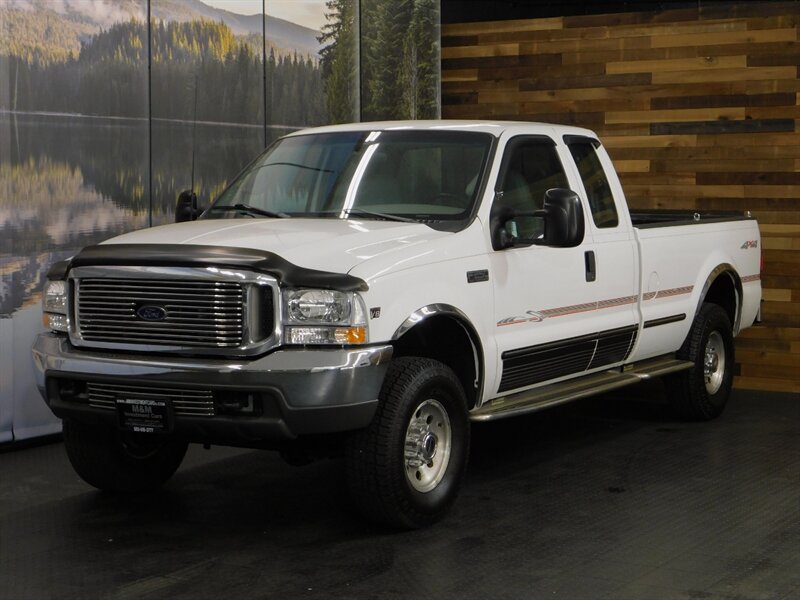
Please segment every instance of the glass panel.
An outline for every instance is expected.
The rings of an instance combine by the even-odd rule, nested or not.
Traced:
[[[193,4],[176,14],[172,0],[153,0],[151,6],[153,19],[152,46],[153,224],[173,222],[176,199],[181,190],[192,189],[197,193],[201,207],[208,204],[237,172],[264,147],[263,64],[261,0],[228,3],[235,12],[218,10],[211,2]],[[269,130],[268,135],[280,134]]]
[[[361,0],[361,92],[362,120],[401,119],[434,119],[440,117],[440,0]]]
[[[320,52],[321,59],[320,63],[323,82],[328,122],[333,123],[355,122],[359,120],[360,103],[359,88],[359,0],[328,0],[325,4],[325,22],[322,27],[320,40],[323,46]]]
[[[41,326],[40,300],[42,279],[52,263],[75,253],[82,247],[147,224],[147,80],[145,0],[128,2],[112,11],[104,3],[74,0],[67,11],[43,2],[37,10],[24,10],[24,5],[3,5],[2,17],[10,26],[0,28],[0,199],[0,323],[0,346],[9,354],[0,360],[0,431],[13,406],[15,436],[21,438],[57,430],[59,425],[35,391],[30,356],[30,343]],[[14,39],[6,37],[13,26]]]
[[[574,142],[568,146],[581,176],[595,225],[599,228],[612,228],[617,226],[619,222],[612,191],[594,146],[588,142]]]
[[[282,135],[297,128],[326,123],[328,119],[320,62],[320,29],[325,21],[325,0],[268,1],[265,22],[261,0],[205,0],[175,14],[174,0],[152,0],[152,14],[157,19],[153,34],[153,138],[154,224],[173,221],[176,198],[183,189],[194,189],[202,206],[208,206],[225,188],[232,178],[266,146]]]
[[[335,15],[326,8],[327,0],[266,0],[266,34],[268,63],[267,89],[268,121],[273,126],[305,127],[326,124],[331,121],[326,96],[320,59],[322,48],[334,40],[326,38],[326,27]],[[346,49],[343,55],[346,68],[353,72],[357,63],[357,53],[352,34],[349,40],[344,40],[339,46]],[[348,121],[353,120],[353,111],[357,104],[350,98],[341,108]],[[229,1],[223,0],[224,8],[229,9]],[[354,26],[350,17],[349,26]]]

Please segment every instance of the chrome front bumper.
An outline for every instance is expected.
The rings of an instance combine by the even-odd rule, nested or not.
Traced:
[[[392,353],[391,345],[370,346],[354,349],[293,349],[279,350],[252,360],[167,357],[81,350],[71,345],[66,337],[45,332],[36,338],[32,351],[37,387],[47,403],[58,417],[113,424],[116,418],[114,411],[93,408],[84,403],[62,398],[58,388],[62,381],[96,382],[210,389],[215,392],[238,392],[259,394],[265,409],[257,416],[214,415],[209,417],[175,416],[175,433],[193,441],[254,446],[259,441],[289,439],[302,435],[351,430],[365,427],[371,420],[378,402],[378,396]]]

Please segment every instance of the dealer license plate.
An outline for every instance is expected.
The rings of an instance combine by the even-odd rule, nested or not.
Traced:
[[[165,399],[117,397],[116,404],[120,428],[126,431],[141,433],[156,433],[169,431],[171,419],[169,402]]]

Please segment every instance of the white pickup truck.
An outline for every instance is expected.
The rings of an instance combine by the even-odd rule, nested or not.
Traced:
[[[305,130],[283,137],[253,161],[202,215],[185,194],[177,209],[180,223],[130,233],[86,249],[50,270],[42,299],[46,332],[36,339],[33,350],[38,387],[53,412],[63,419],[66,451],[79,476],[97,488],[125,493],[161,486],[178,468],[189,442],[277,449],[289,460],[342,455],[354,501],[369,518],[402,527],[420,527],[438,520],[453,502],[466,470],[471,422],[514,416],[664,374],[673,404],[682,418],[700,420],[715,418],[724,409],[734,374],[734,335],[757,320],[761,298],[759,229],[750,215],[661,213],[631,214],[612,164],[595,133],[582,129],[535,123],[438,121],[366,123]]]

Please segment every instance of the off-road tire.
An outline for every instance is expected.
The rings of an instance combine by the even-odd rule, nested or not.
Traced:
[[[180,465],[187,450],[187,443],[171,440],[145,439],[124,435],[117,431],[90,426],[73,420],[65,420],[63,424],[63,438],[68,457],[77,474],[87,483],[103,491],[119,493],[137,493],[157,489],[171,477]]]
[[[375,522],[398,528],[413,529],[427,526],[441,519],[455,500],[465,474],[469,450],[470,428],[464,391],[458,379],[450,368],[435,360],[416,357],[402,357],[393,360],[388,369],[380,395],[376,414],[368,427],[351,435],[346,444],[346,466],[348,486],[355,504],[366,517]],[[415,464],[422,456],[426,462],[422,465]]]
[[[703,303],[696,316],[689,333],[683,345],[677,353],[677,358],[695,363],[691,369],[670,376],[667,380],[667,386],[670,402],[681,418],[688,421],[705,421],[713,419],[720,415],[724,409],[730,395],[734,373],[735,356],[731,322],[726,312],[718,305],[710,303]],[[710,360],[711,365],[705,364]]]

